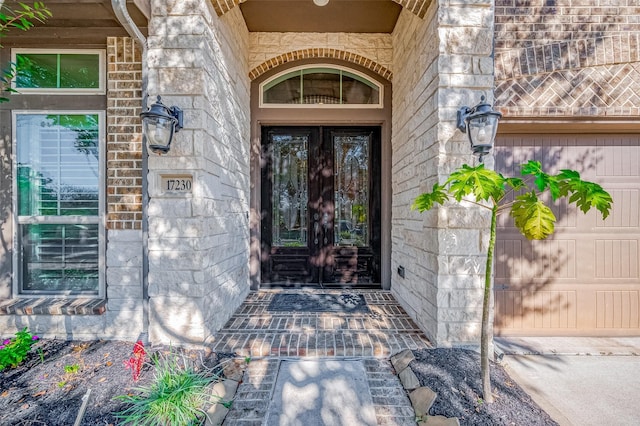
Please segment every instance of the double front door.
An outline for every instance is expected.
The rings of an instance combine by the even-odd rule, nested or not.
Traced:
[[[380,283],[380,157],[381,147],[379,127],[262,127],[262,189],[261,194],[262,226],[261,280],[263,284],[282,284],[371,285]]]

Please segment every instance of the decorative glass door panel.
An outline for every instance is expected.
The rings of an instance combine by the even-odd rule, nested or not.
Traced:
[[[276,247],[307,247],[308,189],[308,149],[309,139],[307,135],[273,135],[272,144],[273,177],[272,230],[272,245]]]
[[[334,151],[335,177],[334,183],[335,191],[335,207],[334,240],[337,246],[353,246],[364,247],[369,245],[369,228],[368,224],[369,208],[369,153],[370,135],[344,136],[333,137]]]
[[[380,246],[380,128],[320,127],[264,127],[262,134],[263,157],[262,166],[262,284],[370,285],[379,282]]]

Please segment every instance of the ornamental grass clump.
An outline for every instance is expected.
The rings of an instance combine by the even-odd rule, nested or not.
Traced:
[[[204,408],[210,395],[205,391],[214,378],[205,372],[198,372],[186,359],[179,359],[175,354],[154,358],[155,365],[155,376],[151,385],[135,388],[136,394],[120,395],[115,398],[130,405],[114,415],[127,425],[156,425],[160,426],[179,425],[192,425],[201,424],[204,417]]]
[[[26,326],[24,329],[16,333],[15,337],[11,339],[4,339],[0,347],[0,371],[3,371],[5,368],[10,367],[15,368],[25,359],[32,346],[39,338],[39,337],[28,332]]]

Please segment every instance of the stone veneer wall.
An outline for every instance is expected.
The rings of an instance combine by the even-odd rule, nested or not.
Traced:
[[[343,59],[357,63],[383,75],[387,79],[391,78],[390,70],[393,58],[391,34],[320,33],[259,33],[250,33],[249,68],[252,72],[252,78],[256,77],[269,69],[282,64],[286,61],[292,61],[305,58],[316,57],[328,57],[336,59]],[[367,63],[367,60],[372,61],[375,65]]]
[[[208,342],[213,332],[220,328],[243,301],[250,288],[248,263],[249,255],[249,138],[250,84],[248,76],[248,55],[249,35],[238,7],[218,18],[208,0],[182,0],[178,2],[152,0],[148,42],[149,96],[161,94],[166,105],[179,105],[184,111],[185,128],[176,135],[171,151],[163,156],[151,154],[149,160],[149,229],[150,341],[157,343],[179,342],[184,345],[198,345]],[[190,194],[164,195],[158,187],[161,174],[192,174],[194,187]]]
[[[488,238],[489,217],[477,208],[453,204],[421,214],[411,210],[411,205],[416,196],[430,189],[436,181],[443,181],[454,168],[464,163],[473,163],[466,136],[455,129],[456,110],[463,105],[474,106],[484,93],[491,102],[493,82],[492,40],[493,20],[492,1],[486,0],[471,4],[461,1],[432,4],[423,20],[403,10],[393,34],[394,60],[393,120],[392,209],[392,291],[395,296],[437,346],[479,344],[485,254]],[[405,279],[394,273],[400,265],[405,268]]]
[[[579,116],[622,116],[637,117],[640,113],[640,32],[639,7],[637,2],[605,0],[496,0],[496,104],[508,116],[530,117]]]

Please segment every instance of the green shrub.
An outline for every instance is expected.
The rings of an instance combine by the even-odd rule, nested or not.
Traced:
[[[207,386],[213,381],[213,377],[208,377],[205,373],[199,372],[185,360],[179,360],[175,354],[155,358],[156,367],[154,380],[150,385],[136,388],[138,394],[120,395],[115,398],[130,405],[125,409],[115,414],[124,424],[139,425],[189,425],[200,424],[204,414],[203,409],[210,395],[206,391]]]
[[[16,333],[16,337],[11,339],[5,339],[0,346],[0,371],[1,371],[8,367],[17,367],[26,357],[31,347],[39,338],[36,336],[28,332],[26,326],[24,329]]]

